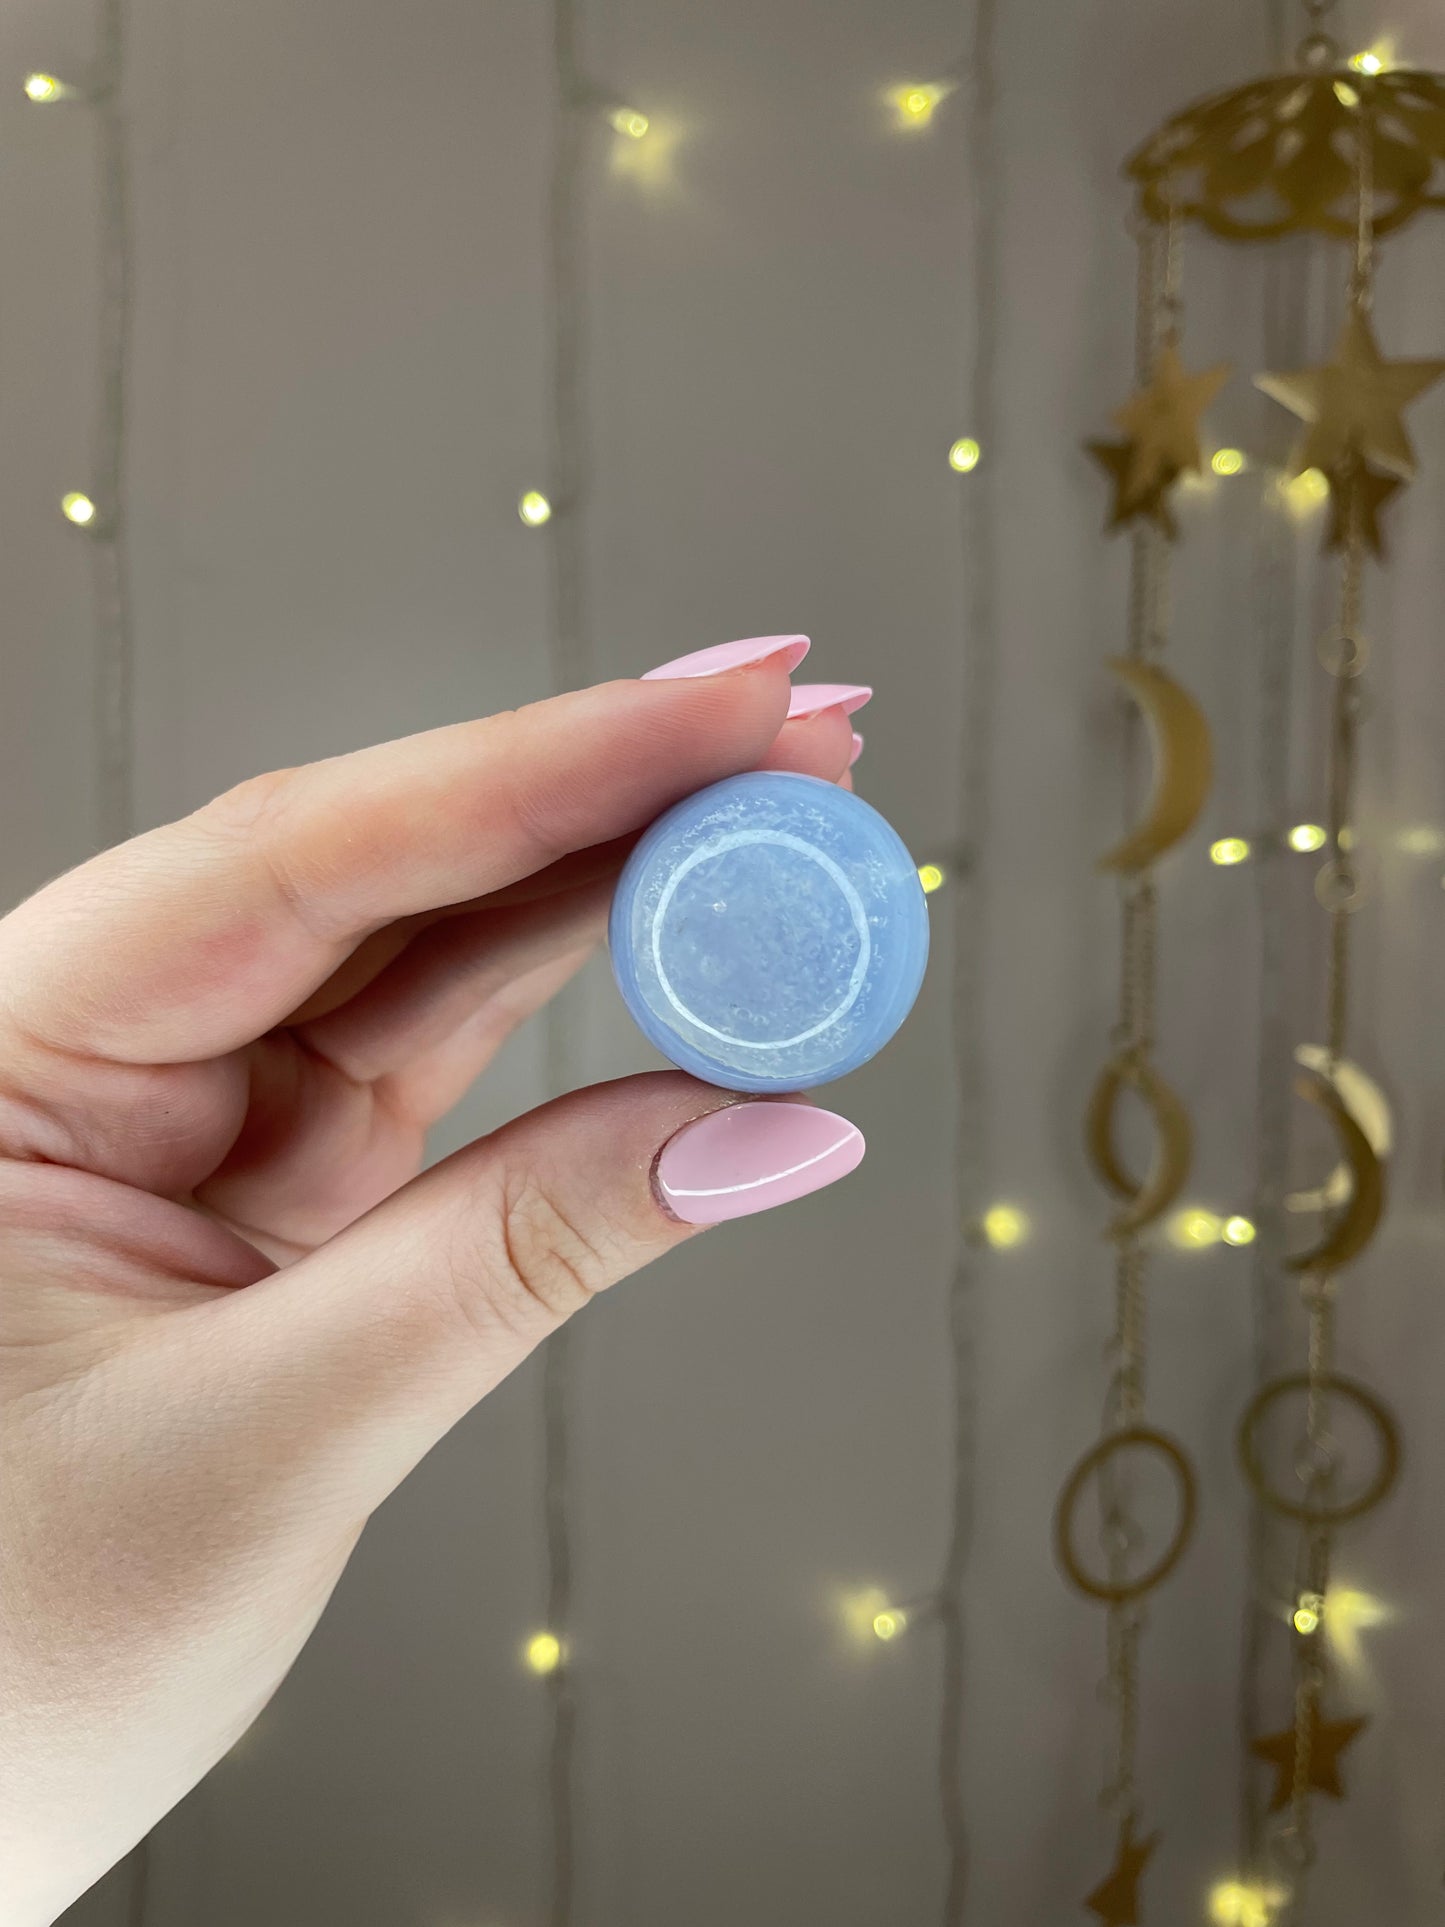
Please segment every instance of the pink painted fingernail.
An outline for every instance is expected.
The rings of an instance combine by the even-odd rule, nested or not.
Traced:
[[[788,711],[789,720],[813,717],[832,707],[841,707],[847,715],[861,709],[871,698],[874,692],[870,686],[835,684],[801,684],[793,686]]]
[[[848,1175],[861,1161],[866,1146],[860,1130],[843,1117],[804,1103],[765,1101],[738,1104],[708,1115],[684,1127],[664,1147],[657,1166],[657,1190],[672,1213],[687,1224],[706,1225],[741,1217],[792,1201]]]
[[[777,658],[789,673],[803,660],[810,647],[809,638],[800,634],[746,639],[719,644],[690,653],[646,672],[642,680],[692,679],[722,674]]]
[[[864,737],[856,731],[852,735],[852,749],[849,764],[850,768],[855,764],[861,755],[864,747]]]

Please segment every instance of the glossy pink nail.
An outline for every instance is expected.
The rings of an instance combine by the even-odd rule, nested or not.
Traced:
[[[788,711],[789,720],[813,717],[830,708],[839,707],[848,715],[860,709],[872,698],[873,690],[869,685],[819,684],[801,684],[793,686]]]
[[[645,673],[643,680],[692,679],[722,674],[775,659],[790,673],[805,658],[810,646],[809,638],[800,634],[746,639],[714,645],[675,659]]]
[[[852,747],[849,764],[850,769],[857,762],[864,748],[864,737],[856,731],[852,735]]]
[[[663,1148],[656,1171],[659,1194],[674,1215],[687,1224],[706,1225],[741,1217],[795,1200],[848,1174],[860,1163],[866,1146],[861,1132],[845,1118],[805,1103],[761,1101],[738,1104],[711,1114],[684,1127]]]

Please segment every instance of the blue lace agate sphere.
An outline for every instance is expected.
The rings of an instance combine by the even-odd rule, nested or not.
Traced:
[[[928,951],[928,912],[913,860],[890,824],[857,796],[811,776],[761,772],[726,779],[678,803],[646,831],[623,868],[611,910],[609,937],[614,973],[624,1001],[644,1035],[675,1065],[714,1085],[745,1092],[794,1091],[838,1078],[873,1056],[902,1024],[920,988]]]

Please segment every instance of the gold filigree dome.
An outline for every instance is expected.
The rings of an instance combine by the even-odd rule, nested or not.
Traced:
[[[1166,220],[1171,198],[1178,216],[1199,222],[1226,239],[1265,240],[1307,228],[1347,237],[1356,231],[1355,149],[1362,116],[1371,128],[1376,234],[1388,233],[1426,206],[1445,206],[1445,75],[1399,69],[1374,76],[1334,70],[1261,79],[1189,106],[1158,129],[1126,163],[1126,173],[1140,185],[1143,210],[1152,220]]]

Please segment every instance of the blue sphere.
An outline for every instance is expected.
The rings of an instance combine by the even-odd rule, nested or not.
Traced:
[[[897,1030],[916,1000],[930,944],[927,906],[912,857],[892,827],[866,802],[826,781],[797,774],[760,772],[731,777],[682,800],[647,829],[624,866],[611,907],[609,938],[613,969],[623,999],[642,1032],[673,1064],[716,1086],[751,1093],[795,1091],[839,1078],[873,1056]]]

